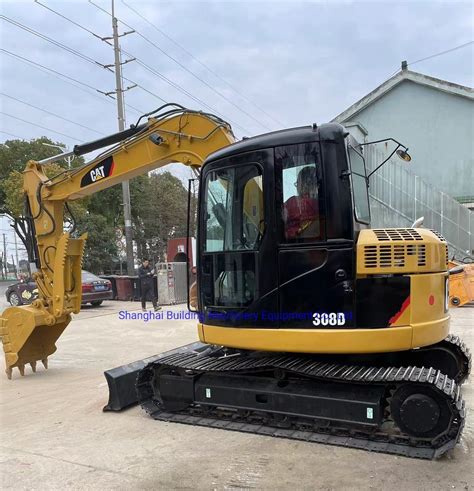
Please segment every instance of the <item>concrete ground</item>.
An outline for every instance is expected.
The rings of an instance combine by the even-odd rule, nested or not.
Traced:
[[[434,462],[417,460],[337,447],[154,421],[137,406],[121,413],[103,413],[101,409],[107,400],[107,388],[102,372],[107,369],[161,352],[196,340],[195,321],[177,320],[143,322],[119,320],[119,309],[139,310],[138,303],[108,302],[99,308],[84,308],[59,339],[57,353],[51,357],[49,371],[39,367],[36,375],[28,368],[25,378],[16,372],[12,381],[0,376],[1,428],[0,451],[2,489],[220,489],[395,489],[469,489],[474,486],[474,413],[474,384],[468,380],[463,390],[468,409],[468,416],[461,443],[449,454]],[[474,307],[452,310],[452,331],[462,336],[470,346],[474,347]],[[181,312],[185,307],[176,306],[166,310]]]

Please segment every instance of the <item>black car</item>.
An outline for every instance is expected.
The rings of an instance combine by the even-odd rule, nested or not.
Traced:
[[[83,270],[82,273],[82,304],[90,303],[94,306],[100,306],[104,300],[113,299],[112,287],[110,281],[102,279],[91,273]],[[5,293],[7,301],[13,306],[24,305],[31,304],[38,296],[38,291],[37,286],[33,279],[29,278],[9,286]]]
[[[100,278],[92,273],[82,270],[82,304],[90,303],[94,306],[98,306],[102,304],[103,300],[113,300],[112,284],[109,280]]]
[[[38,297],[38,290],[36,284],[33,279],[29,278],[16,283],[11,285],[6,289],[5,294],[7,300],[12,306],[16,306],[20,305],[29,304]]]

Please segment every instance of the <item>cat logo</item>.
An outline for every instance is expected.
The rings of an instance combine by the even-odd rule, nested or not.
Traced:
[[[96,181],[101,179],[105,177],[104,168],[103,164],[102,166],[99,167],[90,171],[90,177],[92,182],[96,182]]]
[[[82,177],[81,182],[81,188],[97,182],[107,177],[109,177],[113,174],[114,166],[114,162],[111,156],[99,162]]]

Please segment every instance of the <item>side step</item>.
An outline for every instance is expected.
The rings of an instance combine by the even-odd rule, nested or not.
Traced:
[[[208,349],[208,345],[199,342],[195,342],[169,351],[108,370],[103,373],[105,377],[109,388],[109,399],[107,405],[103,407],[103,411],[119,411],[137,404],[138,398],[136,388],[136,382],[138,374],[145,366],[158,360],[163,357],[178,353],[189,351],[200,353]]]

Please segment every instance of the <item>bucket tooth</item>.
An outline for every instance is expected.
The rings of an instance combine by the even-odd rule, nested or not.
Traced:
[[[37,362],[36,361],[32,361],[31,363],[30,361],[30,365],[31,367],[33,372],[35,373],[36,371]]]
[[[8,379],[11,380],[12,378],[12,371],[13,371],[11,367],[7,367],[5,371]]]
[[[48,358],[45,358],[41,360],[42,363],[45,369],[48,369]]]
[[[18,365],[18,368],[20,372],[20,375],[23,376],[25,375],[25,365]]]

